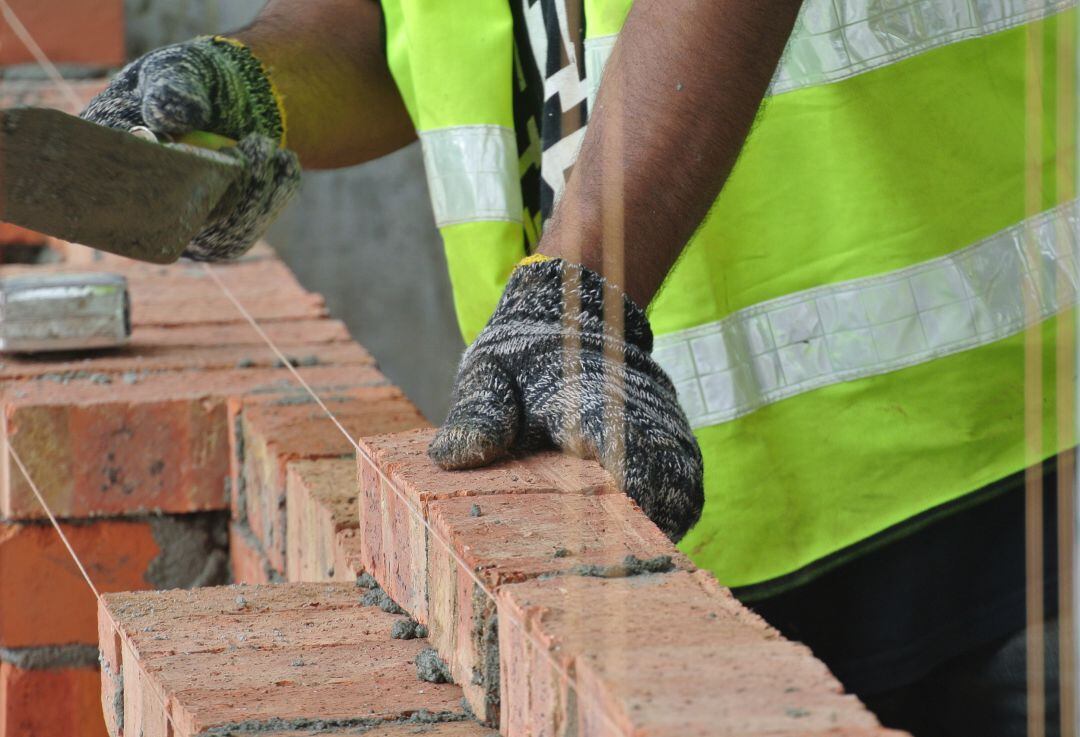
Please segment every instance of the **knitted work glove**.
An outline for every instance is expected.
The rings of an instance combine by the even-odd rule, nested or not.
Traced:
[[[446,470],[483,466],[515,450],[530,450],[552,445],[577,455],[596,459],[613,475],[617,483],[672,540],[679,540],[700,517],[703,504],[702,457],[671,381],[650,355],[653,337],[644,311],[593,271],[558,259],[526,260],[514,272],[489,323],[464,354],[457,376],[452,409],[429,448],[430,458]],[[624,331],[621,336],[603,321],[604,290],[623,304]]]
[[[162,137],[178,137],[193,131],[207,131],[239,141],[235,147],[220,151],[243,162],[244,175],[236,185],[236,196],[224,199],[238,204],[227,212],[214,212],[203,230],[193,238],[184,255],[199,260],[218,260],[238,257],[252,246],[300,186],[300,167],[296,154],[284,148],[284,123],[278,101],[264,67],[242,43],[219,37],[201,37],[194,40],[157,49],[125,66],[107,88],[93,99],[80,116],[95,123],[124,130],[143,125]]]

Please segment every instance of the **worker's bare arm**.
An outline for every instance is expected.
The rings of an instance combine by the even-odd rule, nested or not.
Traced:
[[[249,46],[255,55],[269,68],[274,84],[283,96],[286,113],[288,147],[297,152],[305,168],[332,168],[357,164],[390,153],[415,139],[415,133],[387,65],[380,41],[380,9],[377,0],[271,0],[249,27],[233,35]]]
[[[637,303],[644,306],[650,301],[684,245],[706,215],[735,162],[793,26],[802,0],[636,0],[608,63],[580,155],[562,199],[540,245],[540,252],[584,264],[622,285]]]

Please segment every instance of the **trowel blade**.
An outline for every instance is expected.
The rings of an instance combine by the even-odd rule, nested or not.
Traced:
[[[66,240],[143,261],[169,263],[177,260],[192,237],[198,233],[241,173],[241,164],[221,153],[169,146],[141,139],[124,131],[107,128],[52,109],[26,107],[0,111],[0,220]]]

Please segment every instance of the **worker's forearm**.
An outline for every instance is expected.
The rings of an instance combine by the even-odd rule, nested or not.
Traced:
[[[415,138],[415,133],[391,76],[380,43],[380,9],[377,0],[271,0],[250,27],[234,34],[269,68],[272,80],[284,99],[288,147],[297,152],[304,166],[310,168],[331,168],[351,165],[376,158],[399,148]]]
[[[576,261],[605,274],[643,307],[651,300],[682,249],[706,215],[735,162],[793,27],[802,0],[636,0],[606,68],[599,94],[575,169],[538,249],[543,253]]]

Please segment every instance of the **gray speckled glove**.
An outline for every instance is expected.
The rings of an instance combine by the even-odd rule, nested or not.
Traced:
[[[484,466],[514,449],[527,450],[553,445],[574,454],[598,459],[623,489],[672,540],[679,540],[699,518],[703,504],[702,456],[670,380],[650,355],[653,337],[645,313],[621,292],[614,292],[624,307],[624,330],[621,336],[603,322],[604,290],[616,290],[591,270],[556,259],[522,264],[515,270],[489,323],[465,353],[457,375],[453,406],[428,451],[432,459],[446,470]]]
[[[237,140],[237,146],[220,151],[243,161],[245,175],[238,183],[237,205],[228,212],[215,212],[213,218],[189,245],[184,255],[199,260],[218,260],[238,257],[253,245],[300,186],[300,167],[296,155],[283,147],[284,124],[278,102],[263,66],[243,44],[219,37],[201,37],[194,40],[157,49],[125,66],[107,88],[93,99],[80,116],[95,123],[126,130],[143,125],[160,136],[177,137],[193,131],[205,131]]]

